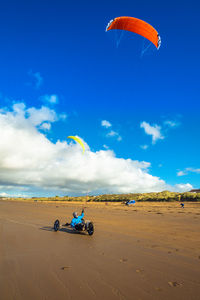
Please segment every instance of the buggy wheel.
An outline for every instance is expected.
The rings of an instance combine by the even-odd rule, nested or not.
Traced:
[[[93,235],[94,231],[94,226],[92,222],[89,222],[87,226],[87,231],[89,235]]]
[[[59,230],[60,226],[60,221],[57,219],[54,223],[54,231],[57,232]]]

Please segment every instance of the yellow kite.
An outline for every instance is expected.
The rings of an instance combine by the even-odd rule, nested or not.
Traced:
[[[83,154],[85,152],[85,148],[84,144],[81,139],[75,136],[69,136],[66,138],[70,138],[74,140],[79,143],[82,147],[83,151]]]

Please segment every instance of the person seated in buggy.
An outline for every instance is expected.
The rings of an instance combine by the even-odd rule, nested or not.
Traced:
[[[85,224],[84,219],[83,221],[84,213],[84,209],[82,209],[82,212],[80,216],[79,216],[77,212],[73,212],[73,219],[72,219],[70,224],[72,228],[76,228],[75,229],[80,231],[81,229],[82,231]]]
[[[87,231],[89,235],[93,235],[94,231],[94,227],[93,222],[89,221],[90,220],[86,221],[83,219],[84,215],[84,210],[83,208],[81,215],[79,216],[77,212],[74,212],[73,214],[73,218],[70,223],[63,224],[63,226],[71,226],[71,228],[76,230],[77,231]],[[54,223],[54,231],[59,231],[60,227],[60,221],[57,219]]]

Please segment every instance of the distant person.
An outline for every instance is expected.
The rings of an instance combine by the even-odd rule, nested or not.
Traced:
[[[83,221],[84,213],[84,209],[82,209],[82,212],[80,216],[79,217],[77,212],[73,212],[73,220],[72,218],[71,223],[67,223],[65,224],[66,226],[71,225],[71,227],[76,229],[77,230],[82,230],[84,226],[84,219]]]
[[[184,203],[182,203],[180,204],[183,209],[184,207]]]

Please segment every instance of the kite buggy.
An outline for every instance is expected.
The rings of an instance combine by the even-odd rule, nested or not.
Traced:
[[[77,212],[74,212],[73,214],[73,218],[71,221],[71,223],[67,223],[61,226],[70,226],[74,231],[81,232],[85,231],[88,232],[89,235],[93,235],[94,231],[94,226],[92,222],[90,221],[86,221],[83,219],[84,215],[84,209],[83,209],[81,214],[82,215],[78,216]],[[57,232],[60,228],[60,221],[57,219],[54,223],[54,227],[53,227],[55,232]]]

